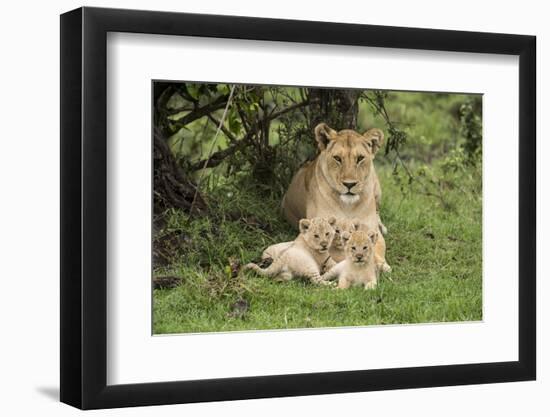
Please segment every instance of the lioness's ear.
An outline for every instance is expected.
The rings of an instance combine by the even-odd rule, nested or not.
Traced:
[[[333,226],[336,224],[336,218],[333,216],[332,216],[327,219],[327,220],[330,225]]]
[[[358,231],[360,229],[361,225],[361,223],[359,219],[355,218],[353,219],[352,220],[352,224],[355,231]]]
[[[368,234],[369,237],[372,243],[375,244],[378,238],[378,233],[375,231],[370,231]]]
[[[303,233],[307,231],[309,229],[310,225],[310,220],[306,219],[301,219],[299,222],[299,229],[301,233]]]
[[[381,147],[383,143],[384,139],[384,134],[381,129],[376,128],[372,128],[365,132],[363,136],[367,139],[367,142],[373,154],[375,154]]]
[[[319,150],[325,150],[328,144],[332,139],[336,133],[336,131],[332,129],[325,123],[321,123],[316,126],[315,131],[315,137],[318,144]]]

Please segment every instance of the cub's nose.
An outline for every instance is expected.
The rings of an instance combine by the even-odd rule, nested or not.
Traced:
[[[363,259],[363,255],[361,254],[357,254],[356,257],[357,260],[361,260]]]
[[[345,181],[344,183],[343,181],[343,185],[349,189],[347,190],[351,190],[351,188],[352,188],[358,183],[356,182],[349,182]]]
[[[326,249],[328,246],[328,242],[321,242],[320,244],[323,249]]]

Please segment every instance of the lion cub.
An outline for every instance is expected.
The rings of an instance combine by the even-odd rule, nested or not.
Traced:
[[[337,219],[333,226],[335,232],[333,240],[329,250],[330,255],[332,259],[328,259],[326,264],[327,270],[345,258],[344,248],[351,235],[352,232],[360,229],[360,223],[358,219],[352,219],[340,218],[342,219]],[[274,244],[265,249],[262,254],[262,260],[272,260],[276,259],[295,242],[291,241]]]
[[[322,267],[330,258],[329,249],[334,237],[334,231],[333,226],[336,222],[335,218],[326,219],[317,217],[310,219],[301,219],[299,223],[300,234],[291,244],[276,257],[271,265],[264,269],[253,263],[246,264],[245,268],[253,270],[259,274],[265,276],[275,277],[282,280],[290,280],[295,277],[304,277],[315,283],[325,284],[322,279],[320,271]]]
[[[378,237],[378,232],[372,231],[367,232],[360,230],[352,233],[350,238],[345,248],[346,258],[332,268],[322,276],[322,280],[330,280],[338,277],[338,287],[343,289],[348,288],[352,285],[363,285],[365,289],[371,289],[376,287],[377,283],[377,269],[374,258],[374,247]]]
[[[335,263],[342,262],[345,258],[345,247],[350,238],[352,233],[360,229],[361,225],[359,219],[353,219],[341,218],[336,221],[334,228],[335,230],[335,235],[330,250],[330,254]]]

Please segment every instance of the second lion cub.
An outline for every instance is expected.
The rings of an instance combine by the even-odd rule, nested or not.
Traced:
[[[333,267],[321,277],[324,280],[330,280],[338,277],[338,287],[343,289],[348,288],[352,285],[363,285],[365,289],[371,289],[376,287],[377,283],[377,269],[374,258],[374,247],[378,237],[378,232],[374,231],[366,231],[360,230],[352,233],[345,249],[346,256],[344,260]]]

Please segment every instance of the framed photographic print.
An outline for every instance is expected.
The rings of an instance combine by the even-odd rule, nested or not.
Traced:
[[[82,8],[61,15],[61,402],[86,409],[532,380],[536,376],[535,257],[535,38],[530,36],[112,9]]]

